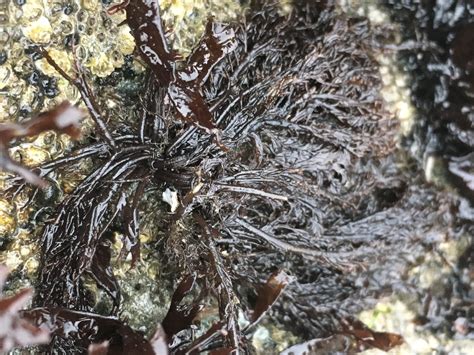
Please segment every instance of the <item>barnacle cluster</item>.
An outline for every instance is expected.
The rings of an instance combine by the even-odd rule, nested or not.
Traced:
[[[235,19],[243,12],[243,8],[239,1],[232,1],[226,0],[222,1],[212,0],[167,0],[159,2],[163,10],[163,19],[172,30],[171,32],[174,49],[183,54],[188,54],[195,44],[204,30],[206,19],[211,16],[220,21],[228,22]]]
[[[105,79],[115,71],[119,71],[127,60],[134,72],[142,72],[144,68],[130,57],[136,45],[125,22],[125,12],[108,14],[106,9],[122,1],[76,0],[58,0],[52,1],[28,0],[6,2],[7,23],[0,34],[0,39],[4,45],[0,48],[0,123],[27,120],[38,113],[52,107],[65,100],[82,105],[78,90],[63,77],[40,55],[35,51],[36,47],[44,48],[61,69],[69,75],[74,77],[78,63],[87,74],[89,83],[97,90],[107,90]],[[90,167],[90,161],[86,160],[74,169],[64,169],[48,176],[49,187],[39,191],[39,202],[33,204],[30,196],[32,189],[28,188],[11,198],[0,198],[0,247],[1,251],[0,262],[18,273],[9,288],[15,288],[20,281],[22,285],[28,285],[38,269],[38,250],[34,249],[44,219],[51,204],[59,201],[59,196],[71,193],[75,187],[86,175]],[[213,16],[220,21],[234,19],[243,10],[236,1],[196,0],[177,1],[169,0],[160,2],[174,48],[183,54],[187,54],[202,34],[207,18]],[[153,261],[146,244],[151,241],[149,234],[143,233],[140,238],[145,245],[142,252],[142,262],[134,270],[125,272],[131,267],[129,263],[117,267],[117,276],[124,293],[124,313],[134,325],[135,319],[150,318],[165,311],[151,309],[167,302],[152,302],[141,297],[140,288],[155,289],[158,284],[156,280],[158,265]],[[45,132],[36,137],[23,140],[10,149],[11,156],[28,167],[34,167],[62,156],[74,146],[69,137],[52,132]],[[0,197],[11,187],[11,175],[0,171]],[[91,119],[86,119],[82,127],[85,138],[92,125]],[[120,236],[116,236],[114,248],[116,258],[121,247]],[[105,103],[112,111],[117,105],[113,99],[107,99]],[[98,305],[103,299],[100,292],[96,290]],[[130,273],[134,274],[135,283],[129,284]],[[165,297],[163,293],[151,292],[159,297]]]
[[[105,78],[123,66],[126,60],[133,52],[135,43],[127,25],[123,23],[126,13],[120,12],[111,15],[106,12],[109,7],[122,1],[76,0],[59,0],[46,2],[41,0],[6,1],[7,24],[0,34],[3,46],[0,50],[0,122],[24,120],[65,100],[80,103],[78,90],[65,79],[39,55],[33,51],[34,46],[40,46],[46,49],[55,62],[69,75],[75,75],[75,59],[86,70],[92,83],[95,78]],[[203,32],[204,25],[208,16],[214,16],[220,20],[235,18],[241,11],[240,5],[236,1],[192,0],[179,1],[167,0],[160,3],[176,49],[187,54]],[[63,155],[65,151],[73,147],[69,137],[51,132],[47,132],[12,148],[12,156],[28,166],[33,167]],[[23,205],[17,196],[14,200],[0,200],[0,236],[10,238],[18,233],[17,205]],[[56,176],[57,180],[52,183],[63,192],[69,193],[84,176],[87,166],[83,164],[84,171],[68,171],[66,176]],[[7,174],[0,172],[0,192],[6,190],[9,186]],[[133,69],[138,72],[144,69],[139,63],[132,63]],[[87,119],[83,128],[85,132],[90,129],[91,123]],[[12,266],[22,264],[21,256]],[[113,100],[108,100],[107,105],[114,106]],[[26,222],[28,214],[24,215],[23,222]],[[6,258],[2,257],[0,261],[7,262]]]
[[[123,23],[126,15],[120,11],[111,15],[107,14],[107,8],[121,1],[69,0],[47,2],[36,0],[7,2],[7,24],[2,35],[6,37],[5,45],[0,54],[0,121],[11,120],[20,117],[27,117],[32,113],[51,106],[65,99],[75,102],[79,99],[78,92],[48,64],[44,58],[32,52],[32,45],[44,46],[60,67],[70,75],[74,70],[73,46],[77,60],[94,76],[103,78],[124,65],[126,56],[132,54],[135,44],[127,25]],[[164,15],[176,48],[186,54],[202,33],[206,19],[210,14],[221,20],[235,18],[240,11],[238,3],[233,1],[194,0],[179,1],[169,0],[162,3]]]
[[[44,47],[64,70],[69,73],[73,73],[73,59],[72,46],[75,46],[75,52],[82,65],[88,68],[93,75],[106,76],[123,64],[123,57],[133,51],[133,41],[125,29],[119,28],[112,18],[108,17],[99,1],[63,1],[47,2],[31,0],[25,2],[9,2],[7,34],[8,40],[4,49],[5,63],[1,66],[4,79],[2,86],[5,94],[1,96],[2,106],[6,106],[10,109],[2,114],[1,119],[23,118],[64,100],[77,101],[78,93],[45,62],[33,49],[35,45]],[[104,33],[111,34],[105,37]]]

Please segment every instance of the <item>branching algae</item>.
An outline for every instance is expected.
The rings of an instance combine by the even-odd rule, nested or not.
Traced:
[[[432,228],[444,206],[450,202],[396,168],[394,157],[396,124],[384,110],[378,92],[380,84],[376,63],[371,55],[371,32],[365,19],[340,15],[331,1],[296,1],[291,14],[282,14],[277,4],[253,0],[243,23],[229,26],[212,19],[206,25],[204,34],[188,58],[182,58],[171,49],[157,0],[131,0],[109,8],[109,13],[123,11],[136,43],[135,54],[147,67],[139,102],[134,103],[134,116],[118,123],[105,115],[79,59],[71,76],[58,65],[47,50],[39,47],[33,49],[77,89],[95,124],[94,139],[64,157],[39,166],[36,171],[43,180],[54,171],[90,158],[94,165],[88,176],[61,202],[42,233],[40,266],[33,309],[22,312],[25,317],[51,330],[52,342],[44,351],[70,353],[150,354],[157,353],[252,353],[251,337],[257,323],[270,313],[273,321],[305,340],[333,336],[342,337],[353,351],[371,347],[388,350],[404,341],[399,335],[372,331],[353,316],[356,311],[402,281],[402,272],[389,273],[400,269],[400,260],[408,260],[420,234]],[[178,205],[155,226],[166,233],[156,250],[176,285],[168,312],[150,340],[120,320],[121,293],[111,262],[112,231],[121,230],[123,237],[122,259],[131,254],[132,266],[140,261],[140,206],[147,190],[171,188],[177,194]],[[90,277],[113,301],[108,314],[95,314],[93,296],[84,283]],[[306,352],[309,342],[300,345]]]

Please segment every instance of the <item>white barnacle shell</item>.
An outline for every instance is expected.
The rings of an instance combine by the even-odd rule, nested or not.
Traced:
[[[175,212],[179,206],[179,202],[177,192],[168,188],[162,193],[162,197],[163,201],[169,204],[171,208],[171,212]]]

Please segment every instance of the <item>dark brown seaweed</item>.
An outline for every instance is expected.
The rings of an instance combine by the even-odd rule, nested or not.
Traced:
[[[352,317],[348,317],[341,320],[342,330],[342,334],[351,336],[355,338],[359,344],[363,344],[367,347],[373,347],[384,351],[388,351],[397,346],[402,344],[404,341],[403,337],[397,334],[384,332],[373,331],[360,321]]]
[[[39,305],[69,307],[83,311],[90,310],[86,295],[81,291],[82,287],[81,275],[86,272],[99,279],[99,285],[109,292],[113,298],[115,307],[112,313],[116,313],[120,298],[116,284],[109,268],[110,257],[103,234],[114,221],[126,204],[126,192],[127,178],[131,178],[135,172],[140,177],[140,163],[151,157],[139,146],[129,150],[126,149],[112,156],[106,165],[90,174],[71,196],[67,197],[59,207],[59,212],[55,223],[46,228],[43,235],[42,273],[34,302]],[[124,244],[126,252],[132,252],[133,244]],[[111,179],[111,184],[103,184],[101,179]],[[57,277],[50,277],[53,269]],[[139,156],[133,156],[134,152],[140,152]]]
[[[129,1],[114,9],[124,9],[141,58],[147,65],[141,102],[133,106],[131,118],[101,129],[101,122],[116,122],[104,116],[83,71],[73,82],[81,88],[82,97],[98,125],[94,143],[87,143],[74,153],[38,168],[42,176],[89,157],[94,163],[89,175],[57,207],[53,221],[43,229],[40,271],[35,299],[36,316],[55,314],[60,320],[51,349],[68,351],[106,340],[120,351],[134,342],[145,353],[155,346],[173,353],[212,351],[216,353],[252,351],[249,339],[252,328],[239,329],[238,314],[246,314],[252,326],[265,315],[274,323],[306,340],[341,336],[361,345],[389,349],[402,341],[399,335],[373,332],[351,316],[390,290],[409,289],[403,270],[413,255],[422,255],[431,242],[420,243],[420,237],[430,231],[455,238],[457,234],[439,220],[442,216],[456,225],[452,200],[420,181],[415,172],[399,169],[396,159],[396,123],[384,109],[379,93],[381,83],[373,51],[373,34],[365,18],[349,18],[335,10],[331,1],[298,1],[290,15],[282,15],[275,4],[253,0],[245,20],[234,30],[210,21],[198,45],[182,65],[164,35],[157,1]],[[159,331],[151,344],[116,318],[122,300],[111,266],[110,235],[115,230],[124,232],[124,254],[131,253],[133,264],[139,259],[140,204],[149,189],[173,189],[181,202],[174,212],[161,214],[153,227],[165,234],[153,247],[176,288],[162,326],[166,335]],[[85,285],[85,275],[91,275],[113,300],[112,318],[93,313],[94,303]],[[107,325],[92,336],[86,331],[69,340],[60,324],[77,317]],[[216,320],[195,339],[192,327],[199,327],[203,303]],[[229,152],[224,152],[208,133],[219,127]],[[460,177],[467,166],[462,158],[451,167]]]
[[[108,342],[108,354],[133,354],[156,355],[149,341],[116,318],[112,317],[106,317],[91,313],[81,312],[58,308],[48,307],[46,308],[37,308],[22,312],[24,317],[49,330],[52,336],[62,339],[62,341],[69,341],[74,340],[77,347],[87,350],[91,343],[97,343]]]
[[[211,70],[224,56],[236,47],[233,30],[223,25],[211,21],[207,24],[205,33],[197,47],[186,61],[188,65],[182,70],[177,69],[176,62],[179,56],[170,49],[166,39],[161,18],[159,4],[157,0],[149,1],[128,1],[111,8],[111,12],[124,9],[126,13],[127,22],[135,39],[138,52],[142,58],[151,70],[161,86],[167,89],[167,94],[178,114],[185,121],[190,122],[210,132],[215,128],[211,113],[205,100],[200,92],[202,85],[206,82]]]
[[[101,343],[93,343],[89,345],[88,350],[88,355],[105,355],[108,353],[109,349],[109,342],[107,341],[105,341]]]
[[[209,251],[209,262],[212,271],[208,273],[215,276],[207,279],[214,281],[210,286],[218,302],[219,316],[220,320],[210,328],[220,328],[224,339],[223,344],[228,352],[239,352],[244,346],[243,339],[238,321],[238,306],[237,301],[238,297],[235,292],[233,283],[228,268],[225,263],[216,246],[215,241],[220,235],[219,231],[209,226],[204,218],[200,214],[195,214],[194,218],[199,225]],[[203,345],[211,339],[202,338],[200,342],[195,343],[191,346],[195,348]],[[217,331],[215,335],[221,335]]]
[[[271,275],[268,280],[265,284],[261,289],[257,297],[257,301],[251,316],[251,326],[259,322],[265,314],[272,306],[276,301],[287,286],[294,280],[282,270],[281,270]]]
[[[174,335],[190,326],[200,310],[202,310],[203,306],[197,303],[189,305],[181,305],[183,298],[192,291],[196,281],[196,275],[190,275],[183,278],[176,289],[172,297],[168,312],[162,322],[163,329],[170,342]]]

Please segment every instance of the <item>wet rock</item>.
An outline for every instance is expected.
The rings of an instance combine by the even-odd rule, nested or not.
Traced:
[[[17,223],[16,218],[16,210],[14,206],[11,202],[5,199],[0,199],[0,237],[5,238],[8,236],[13,234],[16,228]]]

